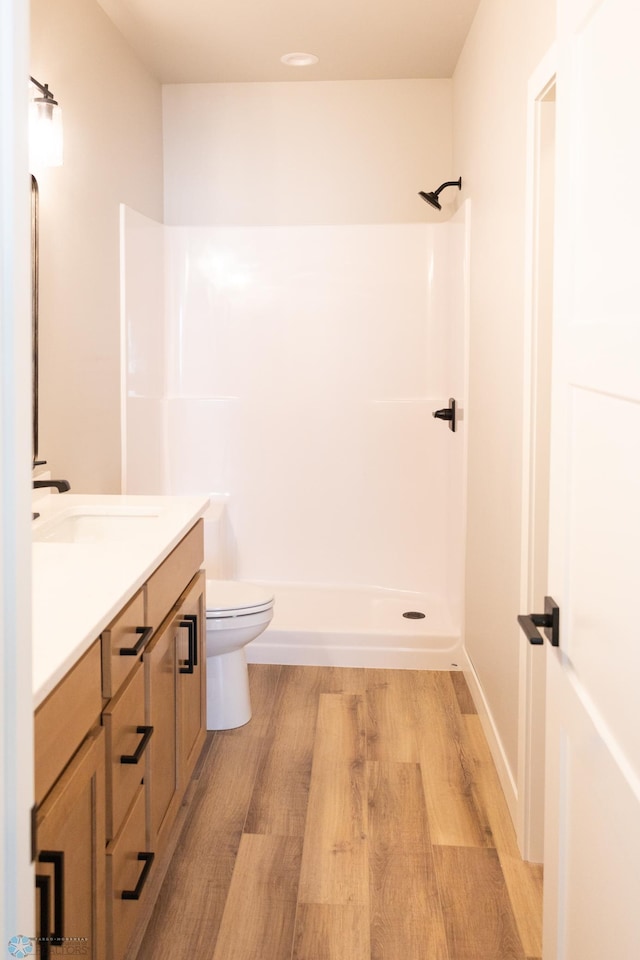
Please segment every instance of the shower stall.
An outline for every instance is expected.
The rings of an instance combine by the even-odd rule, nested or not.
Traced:
[[[440,224],[244,227],[164,227],[129,209],[122,209],[122,342],[123,490],[128,493],[204,494],[212,498],[205,529],[208,575],[271,584],[276,597],[274,618],[268,630],[246,649],[249,661],[449,669],[456,667],[461,647],[465,494],[465,454],[468,207],[465,203],[452,220]],[[432,414],[452,397],[457,401],[458,428],[454,433]]]

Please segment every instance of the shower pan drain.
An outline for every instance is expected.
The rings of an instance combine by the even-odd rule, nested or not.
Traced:
[[[424,613],[416,611],[407,611],[402,614],[403,618],[414,619],[420,619],[425,618],[426,615]]]

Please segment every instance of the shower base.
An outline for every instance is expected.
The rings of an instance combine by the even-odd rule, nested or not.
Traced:
[[[456,669],[461,663],[461,637],[446,603],[440,598],[426,594],[357,586],[348,587],[260,581],[264,585],[272,587],[275,595],[274,616],[268,629],[245,648],[248,661],[256,663],[418,669]],[[405,612],[425,613],[424,619],[402,617]]]

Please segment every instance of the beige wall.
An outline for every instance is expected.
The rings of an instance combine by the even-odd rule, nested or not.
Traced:
[[[417,197],[418,190],[431,190],[454,175],[451,164],[451,80],[394,80],[384,81],[249,83],[170,85],[164,87],[166,223],[186,225],[240,224],[245,225],[361,224],[439,220],[444,218]]]
[[[76,492],[119,492],[120,484],[119,205],[121,201],[155,218],[162,219],[162,141],[161,88],[140,65],[128,46],[94,0],[32,0],[31,72],[41,83],[47,82],[62,106],[65,144],[64,166],[38,172],[40,191],[41,334],[40,349],[40,455],[48,460],[54,476],[67,478]]]
[[[519,612],[522,414],[522,362],[524,302],[524,238],[527,82],[531,73],[551,45],[555,35],[555,0],[482,0],[454,75],[454,167],[463,175],[464,193],[472,200],[468,498],[466,585],[466,645],[494,720],[497,733],[514,780],[517,770],[518,678],[519,644],[524,641],[515,621]]]

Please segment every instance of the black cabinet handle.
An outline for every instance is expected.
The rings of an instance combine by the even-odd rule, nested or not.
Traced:
[[[45,850],[40,852],[38,860],[43,863],[52,863],[54,868],[53,882],[54,886],[54,928],[49,937],[49,943],[58,946],[62,945],[64,937],[64,851],[49,851]]]
[[[193,657],[192,657],[194,666],[198,666],[198,616],[194,614],[189,614],[187,615],[183,615],[183,621],[189,621],[192,623],[193,635]]]
[[[51,941],[50,920],[50,877],[47,875],[40,875],[36,874],[36,889],[40,890],[39,928],[38,932],[40,952],[39,952],[40,960],[50,960],[50,945]]]
[[[179,667],[179,674],[193,674],[195,666],[197,666],[197,617],[193,615],[185,615],[179,622],[179,627],[186,627],[188,630],[189,656],[185,666]]]
[[[144,861],[144,866],[134,890],[122,890],[121,899],[126,900],[139,900],[146,882],[152,865],[154,860],[154,852],[139,852],[137,856],[138,861]]]
[[[545,614],[518,615],[517,619],[520,626],[531,645],[540,645],[544,644],[544,638],[538,628],[543,628],[545,636],[554,647],[559,647],[559,607],[552,598],[547,596],[545,600]]]
[[[135,728],[138,734],[143,734],[142,738],[134,754],[130,755],[121,755],[120,760],[120,764],[138,764],[143,755],[154,730],[153,726],[139,725]]]
[[[119,652],[121,656],[137,656],[142,651],[152,635],[154,630],[154,626],[149,626],[147,627],[137,627],[135,631],[137,635],[140,634],[140,638],[133,647],[121,648]]]

